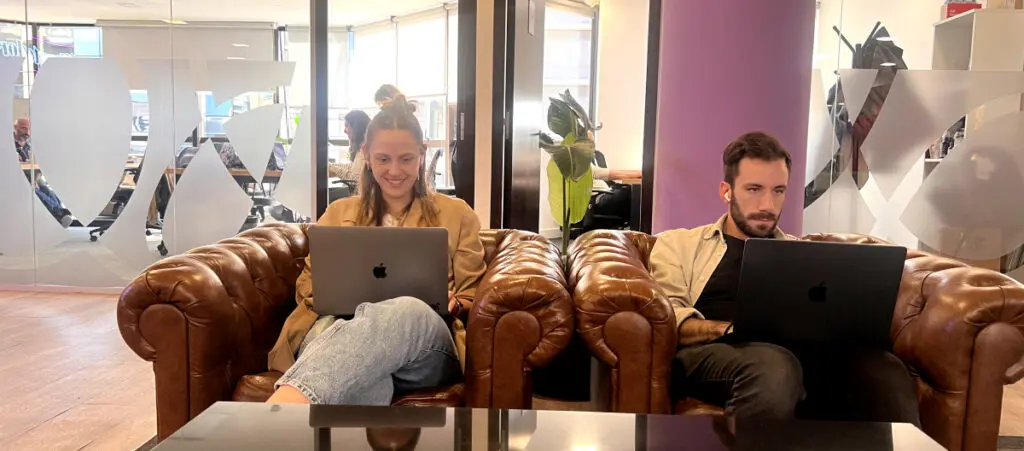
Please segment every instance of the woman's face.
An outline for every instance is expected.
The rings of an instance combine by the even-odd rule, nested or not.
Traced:
[[[349,141],[351,142],[353,139],[352,131],[350,125],[348,121],[344,121],[344,132],[348,138]]]
[[[422,143],[417,142],[409,131],[402,130],[377,130],[373,138],[372,146],[366,149],[370,168],[385,197],[399,199],[411,196],[416,182],[423,155],[423,148]]]

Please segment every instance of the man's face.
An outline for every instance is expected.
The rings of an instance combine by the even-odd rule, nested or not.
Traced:
[[[30,136],[30,125],[29,121],[25,120],[20,120],[15,123],[14,128],[15,133],[19,139],[23,139]]]
[[[784,160],[767,161],[747,158],[740,161],[734,182],[731,187],[723,182],[723,190],[729,194],[730,215],[739,230],[749,237],[758,238],[772,237],[776,229],[785,200],[789,174]]]

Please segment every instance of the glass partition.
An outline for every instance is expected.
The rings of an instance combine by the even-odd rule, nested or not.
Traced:
[[[845,232],[869,234],[905,246],[959,259],[972,265],[1002,271],[1024,281],[1021,258],[1024,241],[1024,219],[1015,199],[1024,184],[1024,102],[1024,11],[991,6],[948,17],[945,9],[935,2],[913,1],[904,2],[821,0],[818,10],[811,103],[804,232]]]
[[[267,21],[232,22],[211,12],[176,18],[171,0],[128,8],[111,0],[60,11],[28,0],[19,15],[0,7],[0,85],[11,102],[0,110],[0,119],[14,125],[14,139],[4,141],[8,149],[0,160],[0,208],[5,212],[0,231],[0,284],[93,287],[121,287],[158,259],[212,243],[263,223],[306,221],[313,215],[312,152],[308,107],[288,101],[293,87],[309,92],[309,70],[296,78],[296,62],[279,59],[276,44],[278,28],[270,14]],[[300,112],[291,120],[283,119],[293,105]]]
[[[56,285],[86,287],[121,287],[155,261],[212,243],[263,223],[311,221],[315,214],[311,99],[312,73],[308,2],[278,8],[258,2],[239,15],[173,0],[139,3],[107,0],[58,8],[31,0],[0,5],[0,87],[11,102],[0,110],[0,120],[13,125],[14,139],[6,140],[0,167],[0,285]],[[398,5],[356,5],[328,0],[328,158],[335,163],[347,163],[349,144],[343,116],[358,108],[372,116],[377,110],[372,95],[382,83],[398,84],[419,106],[417,113],[427,135],[434,183],[438,189],[450,187],[450,107],[454,102],[456,47],[454,5],[416,0]]]

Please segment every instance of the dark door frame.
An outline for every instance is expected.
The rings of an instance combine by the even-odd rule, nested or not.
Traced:
[[[645,110],[641,189],[642,189],[640,231],[648,234],[652,232],[654,168],[657,138],[660,56],[662,9],[664,0],[650,0],[649,11]]]
[[[511,198],[511,152],[506,152],[512,145],[507,119],[514,89],[514,57],[515,47],[515,23],[509,24],[509,17],[515,18],[515,0],[494,0],[493,61],[492,99],[491,172],[491,205],[490,228],[497,229],[503,228],[505,212],[509,210],[506,202]]]
[[[472,208],[475,202],[476,106],[476,70],[477,60],[476,55],[478,0],[459,0],[458,5],[457,72],[457,109],[455,121],[457,133],[454,139],[457,155],[454,166],[456,197],[462,199]]]

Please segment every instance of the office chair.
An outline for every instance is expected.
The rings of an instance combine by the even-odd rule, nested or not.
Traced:
[[[622,191],[626,192],[625,196],[632,202],[632,186],[611,181],[606,181],[609,186],[609,190],[593,190],[587,210],[583,220],[572,227],[570,233],[571,238],[575,238],[584,233],[589,231],[601,229],[626,230],[630,228],[631,219],[629,211],[612,214],[604,213],[598,213],[596,209],[597,202],[604,196],[622,195]],[[599,151],[595,151],[595,165],[600,168],[607,168],[606,157]]]
[[[101,214],[86,226],[93,229],[89,231],[90,241],[95,242],[112,226],[130,199],[135,190],[134,186],[120,184],[112,197],[106,214]],[[131,175],[136,179],[138,174],[138,168],[125,168],[124,175]]]

